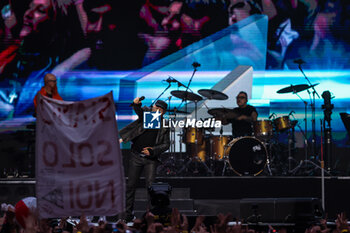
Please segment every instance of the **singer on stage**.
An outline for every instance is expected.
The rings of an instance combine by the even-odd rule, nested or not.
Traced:
[[[144,97],[135,98],[132,104],[134,110],[138,116],[138,119],[125,127],[120,132],[121,141],[125,142],[132,141],[131,152],[129,162],[127,187],[126,196],[126,216],[125,221],[128,222],[132,221],[134,217],[133,213],[136,187],[138,181],[144,168],[145,174],[146,189],[154,182],[156,173],[156,168],[158,164],[158,156],[169,148],[170,144],[169,132],[169,128],[163,128],[162,125],[160,129],[143,129],[143,115],[144,111],[160,112],[162,118],[167,108],[167,103],[159,99],[152,107],[152,109],[145,107],[141,108],[141,101]]]

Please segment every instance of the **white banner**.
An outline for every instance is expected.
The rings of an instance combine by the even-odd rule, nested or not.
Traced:
[[[38,98],[37,115],[36,138],[36,192],[40,217],[44,218],[70,216],[79,216],[83,213],[87,215],[97,215],[112,216],[125,210],[125,189],[122,156],[118,140],[118,131],[115,116],[115,109],[112,92],[103,96],[79,102],[70,102],[60,101],[41,96]]]

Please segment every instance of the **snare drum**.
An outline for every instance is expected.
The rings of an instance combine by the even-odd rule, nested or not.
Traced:
[[[216,159],[214,160],[222,160],[224,157],[224,153],[225,147],[228,143],[229,141],[229,137],[227,136],[213,136],[208,139],[211,140],[212,144],[211,145],[211,151],[208,152]]]
[[[197,139],[197,144],[203,144],[203,137],[204,133],[203,132],[203,128],[195,128],[189,127],[191,128],[187,128],[185,134],[185,143],[195,144]]]
[[[289,116],[281,116],[283,117],[279,117],[274,120],[274,125],[275,123],[276,130],[280,132],[288,129],[291,128],[291,122],[289,118]]]
[[[257,138],[261,138],[263,139],[270,138],[273,134],[273,128],[272,121],[268,120],[261,120],[253,122],[254,134]]]
[[[229,160],[229,165],[234,172],[239,176],[246,175],[251,175],[256,176],[260,174],[264,169],[267,163],[268,155],[267,150],[263,143],[259,140],[253,137],[248,136],[234,139],[229,143],[227,145],[225,149],[225,155]]]

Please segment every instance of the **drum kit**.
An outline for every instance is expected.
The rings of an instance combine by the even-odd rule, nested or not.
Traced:
[[[294,160],[292,154],[295,148],[294,129],[298,122],[292,114],[293,110],[289,115],[278,116],[273,113],[268,119],[258,120],[252,123],[253,135],[235,138],[228,135],[223,135],[223,129],[220,130],[220,134],[214,134],[215,129],[209,128],[196,128],[190,127],[185,129],[177,135],[180,136],[180,153],[175,153],[175,146],[167,156],[162,159],[158,171],[162,175],[221,175],[256,176],[260,174],[271,175],[287,175],[292,169],[290,160]],[[227,95],[218,91],[209,89],[202,89],[198,91],[199,95],[192,92],[182,91],[171,91],[171,95],[185,101],[191,101],[197,103],[205,98],[209,100],[224,100],[229,99]],[[277,93],[297,93],[310,88],[310,85],[293,85],[279,90]],[[213,118],[231,113],[234,110],[227,108],[213,108],[207,111]],[[188,114],[187,110],[182,110],[172,109],[167,112],[177,115],[177,113]],[[182,153],[181,144],[185,143],[186,151],[185,155]],[[171,142],[175,145],[175,129],[171,138]],[[280,142],[281,134],[283,138],[288,138],[287,142]],[[176,157],[180,154],[179,158]]]
[[[305,75],[299,64],[299,67],[309,84],[291,85],[277,91],[278,94],[290,93],[297,95],[305,104],[305,127],[303,131],[291,111],[288,115],[278,116],[274,113],[270,115],[268,119],[259,120],[252,123],[253,135],[243,137],[233,138],[227,135],[223,135],[223,127],[221,127],[220,133],[214,135],[215,128],[186,128],[178,134],[175,133],[176,129],[171,127],[170,136],[171,143],[169,153],[166,158],[161,159],[161,164],[158,168],[158,174],[163,175],[226,175],[235,174],[240,176],[247,175],[256,176],[260,174],[273,175],[279,175],[296,174],[302,164],[310,164],[315,167],[321,168],[308,159],[307,150],[307,102],[302,99],[298,93],[307,90],[310,96],[309,88],[313,89],[313,101],[311,105],[313,112],[312,116],[313,130],[313,149],[315,146],[315,96],[317,93],[314,87],[319,84],[313,85]],[[198,95],[189,88],[193,78],[200,64],[195,61],[192,65],[194,69],[191,77],[187,85],[183,84],[170,76],[166,81],[168,85],[165,89],[154,102],[158,99],[171,87],[171,83],[175,82],[180,87],[186,87],[185,91],[178,90],[171,91],[171,95],[168,99],[170,104],[171,97],[175,97],[182,100],[180,107],[167,110],[168,113],[172,113],[175,120],[178,113],[188,114],[187,102],[194,102],[194,117],[197,121],[197,102],[204,100],[227,100],[228,96],[220,91],[209,89],[204,89],[198,90]],[[292,167],[292,161],[296,162],[292,154],[295,150],[294,129],[297,125],[304,136],[305,154],[305,160],[302,160],[296,167]],[[210,109],[204,104],[208,110],[208,114],[225,122],[228,120],[222,116],[237,117],[231,108],[214,108]],[[176,151],[176,135],[179,136],[179,153]],[[182,145],[186,144],[186,152],[184,157],[182,151]],[[180,108],[184,102],[186,108]],[[287,138],[287,142],[280,140]],[[180,158],[176,157],[180,153]]]

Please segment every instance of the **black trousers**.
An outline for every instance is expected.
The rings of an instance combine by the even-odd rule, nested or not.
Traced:
[[[146,189],[155,181],[156,169],[158,164],[158,160],[151,160],[141,156],[139,153],[131,151],[129,163],[128,174],[128,178],[126,196],[126,214],[128,218],[133,215],[135,196],[136,187],[141,175],[143,170],[144,170]]]

